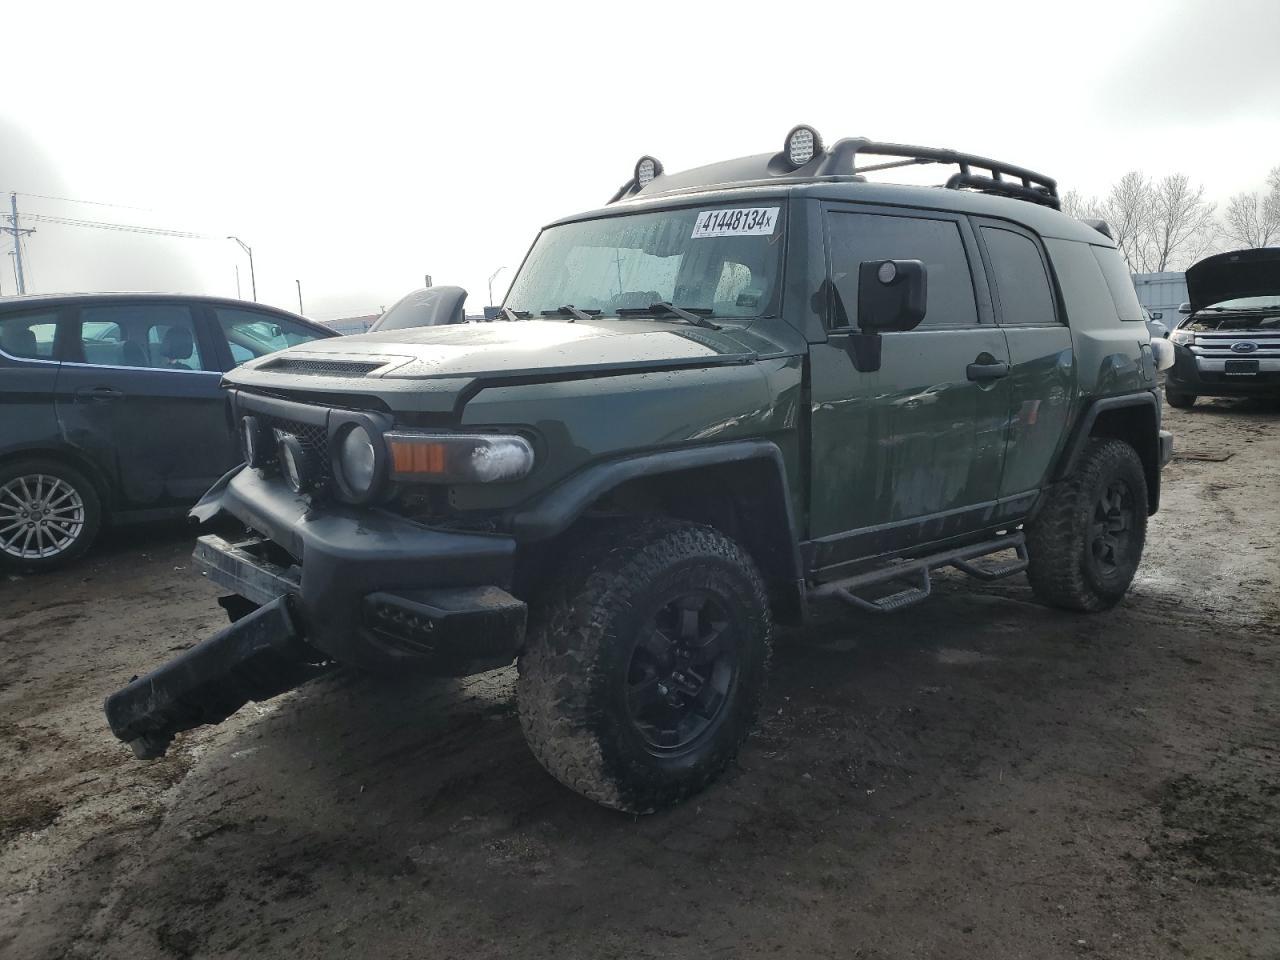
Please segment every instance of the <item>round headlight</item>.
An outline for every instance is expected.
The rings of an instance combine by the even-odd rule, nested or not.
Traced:
[[[884,285],[889,285],[893,283],[897,276],[897,266],[892,260],[881,263],[877,271],[877,276],[880,283]]]
[[[635,170],[635,179],[637,184],[642,187],[653,181],[663,170],[661,163],[653,157],[644,156],[637,163]]]
[[[821,152],[823,148],[821,137],[813,128],[803,125],[792,128],[787,137],[785,147],[789,161],[794,167],[800,167],[811,161],[816,154]]]
[[[315,472],[310,461],[310,457],[298,438],[291,434],[280,434],[277,445],[277,456],[282,476],[288,486],[296,493],[301,493],[310,488],[314,483]]]
[[[365,499],[372,493],[377,477],[377,453],[373,437],[362,425],[352,425],[340,438],[338,448],[338,471],[343,492],[353,499]]]

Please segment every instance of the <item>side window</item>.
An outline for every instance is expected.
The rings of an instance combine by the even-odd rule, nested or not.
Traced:
[[[216,307],[214,311],[220,328],[227,340],[234,363],[238,364],[280,350],[317,339],[320,335],[308,327],[280,317],[243,309]]]
[[[15,358],[53,360],[57,312],[37,312],[33,313],[11,314],[0,317],[0,349],[9,356]]]
[[[1024,235],[1007,230],[983,226],[981,230],[990,259],[1001,311],[1001,322],[1006,325],[1057,324],[1052,289],[1040,252],[1034,243]]]
[[[1058,278],[1069,322],[1072,327],[1088,327],[1117,322],[1117,309],[1098,261],[1093,255],[1089,244],[1077,241],[1045,238],[1045,244]]]
[[[192,315],[188,307],[171,304],[137,303],[88,306],[80,310],[80,327],[78,335],[70,337],[66,359],[86,364],[186,371],[209,370],[201,355]]]
[[[836,326],[857,325],[858,279],[859,267],[862,262],[889,259],[917,259],[926,265],[928,286],[927,311],[921,326],[972,326],[978,323],[972,274],[958,226],[954,221],[854,213],[834,212],[829,215],[830,259],[831,280],[837,294],[834,321]]]
[[[1114,301],[1119,318],[1124,321],[1144,321],[1145,317],[1137,296],[1132,277],[1119,252],[1112,248],[1090,245],[1091,250],[1101,269],[1109,290]]]

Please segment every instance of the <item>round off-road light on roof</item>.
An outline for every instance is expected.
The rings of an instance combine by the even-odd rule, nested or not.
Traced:
[[[641,187],[645,186],[652,181],[664,171],[660,161],[650,156],[644,156],[637,162],[635,170],[635,181]]]
[[[812,160],[814,156],[823,151],[823,146],[821,138],[817,131],[807,125],[798,125],[788,133],[785,143],[785,149],[790,163],[796,167],[803,166]]]

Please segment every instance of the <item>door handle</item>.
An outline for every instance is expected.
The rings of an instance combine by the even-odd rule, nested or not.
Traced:
[[[99,402],[107,402],[124,398],[124,393],[116,388],[104,386],[98,386],[89,388],[81,388],[76,391],[77,398],[82,401]]]
[[[993,362],[991,363],[971,363],[966,367],[967,378],[971,381],[985,381],[999,379],[1005,377],[1009,374],[1009,364],[1004,362]]]

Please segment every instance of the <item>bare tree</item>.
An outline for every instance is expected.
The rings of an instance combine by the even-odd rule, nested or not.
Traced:
[[[1086,198],[1076,190],[1072,189],[1065,192],[1060,198],[1061,208],[1064,213],[1076,219],[1105,219],[1097,198],[1093,197]]]
[[[1215,204],[1204,199],[1204,186],[1193,186],[1185,174],[1171,174],[1151,186],[1152,209],[1142,254],[1143,272],[1159,272],[1187,265],[1199,259],[1212,247],[1217,235]]]
[[[1265,194],[1245,192],[1234,195],[1228,203],[1224,218],[1223,233],[1227,238],[1240,247],[1251,248],[1267,246],[1274,240],[1280,240],[1280,165],[1271,170],[1267,180],[1269,190]]]
[[[1144,174],[1137,170],[1126,173],[1112,188],[1106,199],[1098,208],[1100,215],[1109,225],[1116,243],[1132,272],[1142,272],[1146,270],[1144,252],[1150,236],[1154,205],[1152,197],[1153,187]]]

